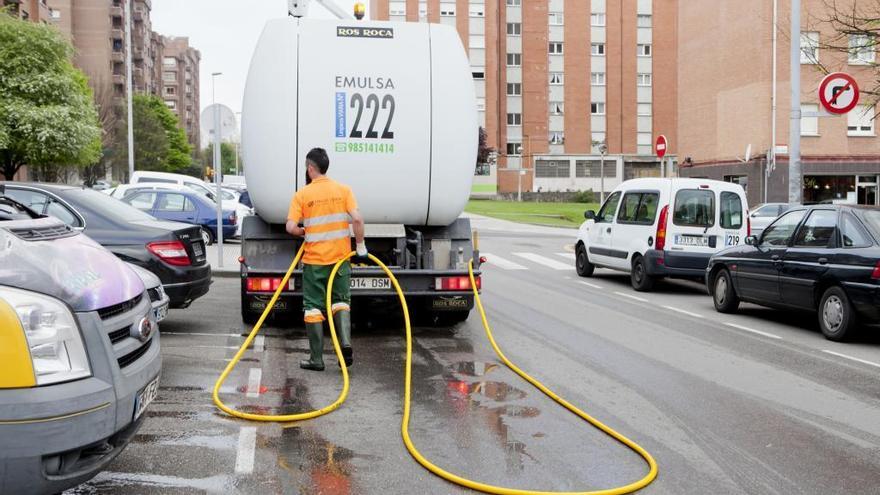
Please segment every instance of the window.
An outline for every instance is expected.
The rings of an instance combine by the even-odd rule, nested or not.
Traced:
[[[567,160],[537,160],[535,164],[535,178],[566,178],[570,177],[570,162]]]
[[[564,24],[564,17],[563,13],[551,12],[549,15],[549,25],[555,25],[559,26]]]
[[[485,48],[485,37],[482,35],[469,35],[469,48]]]
[[[522,113],[507,113],[507,124],[511,126],[522,126]]]
[[[405,2],[392,2],[389,6],[389,16],[406,16],[406,6]]]
[[[564,133],[562,132],[551,132],[549,138],[549,143],[552,144],[564,144]],[[567,174],[566,177],[568,176]]]
[[[477,98],[477,110],[480,111],[485,111],[485,98]]]
[[[778,246],[787,246],[797,226],[800,222],[804,215],[806,210],[797,210],[786,213],[780,217],[763,231],[761,238],[761,245]]]
[[[550,42],[549,45],[549,53],[552,54],[562,54],[563,52],[563,43],[561,42]]]
[[[172,109],[176,109],[176,101],[172,100],[165,100],[165,103],[168,108]]]
[[[724,191],[720,193],[720,224],[723,229],[741,229],[743,222],[743,213],[742,202],[739,195],[734,192]]]
[[[603,132],[591,132],[591,153],[601,153],[602,145],[606,143],[606,134]]]
[[[859,65],[872,63],[875,60],[874,49],[875,40],[867,35],[860,34],[856,35],[852,34],[849,37],[849,47],[848,62],[851,64]]]
[[[659,193],[647,193],[631,192],[625,194],[622,203],[617,219],[619,223],[647,225],[652,225],[656,214],[659,197]]]
[[[81,226],[76,216],[66,207],[57,201],[51,200],[48,205],[46,213],[48,215],[56,218],[66,224],[72,226]]]
[[[173,57],[164,57],[163,60],[163,66],[167,68],[176,68],[177,66],[177,59]]]
[[[50,16],[53,20],[57,20],[56,21],[61,19],[61,11],[56,9],[50,9]]]
[[[800,36],[800,64],[814,64],[818,63],[819,32],[802,32]]]
[[[702,227],[710,227],[714,225],[715,215],[714,204],[715,196],[713,192],[709,190],[691,189],[681,189],[676,195],[674,207],[673,221],[675,225],[683,226]]]
[[[123,50],[123,41],[118,39],[114,39],[112,44],[113,50],[114,51],[118,51],[116,52]]]
[[[637,116],[648,116],[652,115],[652,103],[637,103]]]
[[[176,79],[177,73],[172,71],[167,71],[163,73],[163,81],[172,83],[176,82]]]
[[[164,88],[164,93],[167,95],[172,95],[172,97],[175,93],[176,89],[174,86],[168,86]]]
[[[472,72],[472,75],[473,79],[478,80],[484,80],[485,78],[485,73],[483,72]]]
[[[652,82],[652,74],[648,73],[638,73],[637,76],[637,86],[651,86]]]
[[[751,215],[752,218],[774,218],[780,215],[780,205],[766,205],[761,207],[754,211]]]
[[[651,45],[649,44],[638,44],[637,47],[637,56],[642,57],[650,57],[651,55]]]
[[[476,4],[478,5],[472,5],[471,4],[469,13],[470,17],[484,17],[485,12],[484,11],[484,5]]]
[[[560,115],[564,114],[564,103],[562,102],[550,102],[550,114],[553,115]]]
[[[637,132],[637,145],[644,146],[652,146],[653,142],[652,132]]]
[[[152,210],[156,197],[156,192],[141,192],[126,197],[122,200],[139,210],[148,211]]]
[[[637,14],[637,26],[641,28],[648,28],[652,27],[652,16],[648,14]]]
[[[521,0],[507,0],[506,4],[508,5],[506,6],[521,6]]]
[[[12,199],[30,208],[39,214],[44,214],[46,206],[49,202],[48,196],[40,192],[36,191],[7,188],[6,193]]]
[[[748,194],[748,175],[727,175],[723,176],[723,181],[740,185],[745,193]]]
[[[596,86],[605,86],[606,82],[606,74],[603,72],[592,72],[591,75],[591,85]]]
[[[611,223],[614,219],[620,199],[621,193],[618,191],[609,196],[597,215],[596,214],[595,223]]]
[[[606,18],[604,13],[592,13],[591,16],[591,26],[606,26]]]
[[[170,212],[175,212],[192,211],[186,209],[187,204],[187,200],[185,196],[181,194],[166,193],[161,195],[157,207],[157,211]]]
[[[871,238],[858,221],[850,213],[843,213],[841,217],[841,243],[842,247],[868,247],[872,245]]]
[[[507,83],[507,95],[511,96],[520,95],[521,95],[522,91],[521,83]]]
[[[521,66],[522,59],[522,55],[519,53],[507,53],[507,66],[512,67],[517,67]]]
[[[591,103],[591,114],[596,115],[604,115],[605,113],[605,103],[603,102],[595,102]]]
[[[816,104],[802,104],[801,107],[802,114],[801,121],[801,135],[806,136],[819,136],[818,121],[818,116],[819,106]]]
[[[605,160],[604,165],[603,165],[601,160],[576,160],[575,165],[575,176],[579,178],[592,177],[599,177],[603,175],[607,178],[612,178],[616,176],[616,163],[612,160]]]
[[[834,236],[837,225],[837,212],[833,210],[814,210],[800,228],[796,237],[794,245],[801,247],[827,247]]]
[[[847,114],[848,122],[848,136],[874,136],[874,117],[875,119],[874,107],[869,105],[857,105],[854,109]]]
[[[440,11],[440,17],[454,17],[456,12],[456,8],[455,4],[441,4]]]
[[[520,36],[521,34],[522,24],[520,23],[507,23],[507,34],[509,35],[516,36]]]
[[[592,43],[591,46],[591,55],[596,56],[604,56],[605,54],[605,44],[603,43]]]
[[[165,179],[150,177],[139,177],[136,183],[163,183],[176,184],[178,181],[171,179]]]
[[[549,83],[552,85],[562,85],[564,82],[563,73],[561,72],[551,72],[550,74]]]
[[[522,143],[518,142],[508,142],[506,145],[506,154],[509,156],[520,156],[522,152]]]

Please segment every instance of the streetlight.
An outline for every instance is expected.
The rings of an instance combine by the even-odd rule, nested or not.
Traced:
[[[132,64],[131,32],[132,28],[131,23],[131,12],[133,1],[129,0],[125,4],[124,10],[125,14],[126,33],[125,37],[126,57],[125,61],[126,67],[127,118],[128,159],[128,179],[131,183],[134,171],[133,111]]]
[[[600,204],[604,204],[605,197],[604,176],[604,166],[605,156],[607,152],[607,146],[605,141],[603,140],[599,146],[600,158]]]
[[[236,175],[241,175],[239,168],[239,149],[241,136],[240,132],[241,126],[240,115],[241,117],[242,112],[234,112],[237,118],[236,123],[235,148],[235,167]]]
[[[222,206],[222,199],[221,182],[222,168],[220,148],[220,141],[221,127],[219,106],[216,103],[216,96],[215,92],[216,84],[216,76],[222,75],[222,72],[212,72],[212,106],[214,110],[213,135],[213,151],[214,179],[216,187],[216,206],[218,253],[218,267],[223,268],[223,239]]]

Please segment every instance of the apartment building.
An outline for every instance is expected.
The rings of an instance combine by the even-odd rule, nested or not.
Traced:
[[[480,121],[488,133],[489,145],[498,150],[497,179],[499,192],[579,190],[611,188],[626,178],[661,175],[660,163],[654,155],[653,144],[656,135],[665,134],[670,143],[669,155],[674,159],[677,144],[677,0],[555,0],[374,0],[370,3],[372,20],[445,23],[456,28],[469,55],[477,97]]]
[[[682,176],[703,177],[737,182],[746,187],[750,204],[788,200],[788,148],[791,110],[788,25],[790,2],[780,2],[777,47],[775,134],[776,154],[775,169],[770,161],[773,138],[772,62],[773,46],[772,2],[761,0],[742,0],[733,5],[704,2],[680,2],[678,15],[679,35],[679,150],[684,162],[680,170]],[[822,115],[818,104],[818,87],[825,74],[822,69],[851,73],[862,88],[873,88],[876,84],[876,53],[872,42],[858,35],[842,36],[843,51],[830,48],[839,33],[827,22],[829,5],[835,5],[844,12],[852,12],[852,0],[830,3],[823,0],[803,0],[800,46],[801,90],[801,149],[804,180],[804,202],[832,201],[879,205],[880,140],[877,136],[875,98],[864,94],[860,105],[848,114],[841,116]]]
[[[34,22],[48,23],[51,18],[51,12],[46,0],[0,0],[0,10],[9,9],[12,14],[17,16],[22,19]]]
[[[161,64],[162,68],[162,97],[169,108],[178,115],[181,126],[185,129],[190,143],[195,150],[200,149],[200,125],[199,76],[200,52],[189,46],[189,40],[185,37],[163,37],[164,53]]]

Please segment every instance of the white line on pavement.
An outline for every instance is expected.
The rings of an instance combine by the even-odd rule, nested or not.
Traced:
[[[159,330],[162,336],[168,335],[181,336],[200,336],[223,337],[243,337],[239,334],[225,333],[201,333],[179,332],[171,332]]]
[[[574,267],[533,253],[523,252],[514,252],[513,255],[520,257],[555,270],[570,270]]]
[[[663,307],[670,310],[690,316],[698,318],[703,318],[703,315],[678,308],[672,306],[664,305]]]
[[[603,287],[599,285],[583,281],[578,281],[578,283],[596,289],[602,289]]]
[[[241,474],[248,474],[253,473],[255,452],[256,427],[242,427],[239,436],[235,468],[235,472]]]
[[[745,331],[775,339],[782,339],[782,337],[777,335],[761,331],[747,327],[732,323],[724,323],[725,325]]]
[[[264,348],[265,335],[259,335],[257,336],[256,336],[253,343],[254,345],[254,351],[258,353],[259,353],[263,352]]]
[[[844,354],[835,352],[830,350],[822,350],[822,352],[857,362],[868,365],[880,368],[880,364],[870,361],[858,358]]]
[[[621,296],[625,297],[642,302],[649,302],[648,300],[640,297],[625,293],[617,291],[614,292],[614,293]]]
[[[260,392],[261,376],[261,368],[251,368],[249,372],[249,377],[248,381],[246,397],[251,398],[255,398],[259,397]]]
[[[569,260],[574,261],[576,260],[574,253],[564,252],[555,253],[556,255]]]
[[[491,265],[495,265],[503,269],[508,270],[527,270],[527,267],[493,254],[487,253],[483,253],[481,254],[487,258],[487,264],[491,266]]]

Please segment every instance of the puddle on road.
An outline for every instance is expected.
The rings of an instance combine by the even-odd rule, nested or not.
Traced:
[[[494,370],[499,368],[499,363],[479,362],[461,362],[451,365],[451,370],[455,373],[468,376],[484,376]]]
[[[219,475],[203,478],[186,478],[148,473],[127,473],[104,471],[87,483],[65,492],[64,495],[90,495],[100,493],[126,493],[131,489],[137,487],[147,487],[160,490],[164,493],[168,490],[186,490],[197,490],[203,493],[236,493],[236,478],[231,475]]]

